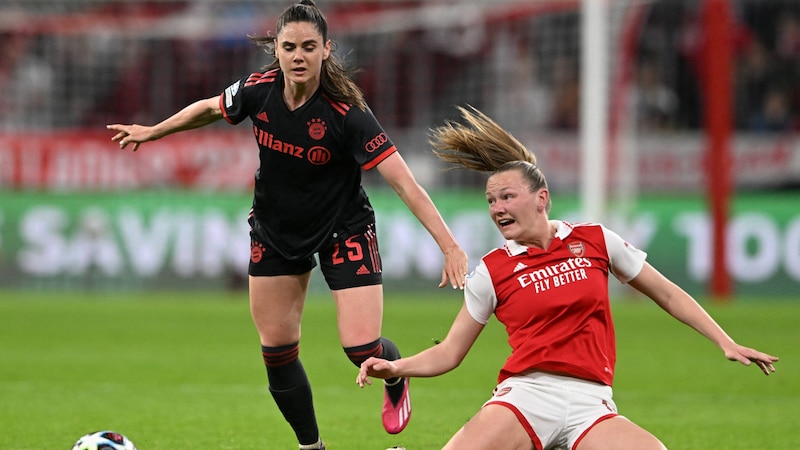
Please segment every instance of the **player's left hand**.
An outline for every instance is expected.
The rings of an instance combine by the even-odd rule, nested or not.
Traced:
[[[454,289],[464,289],[468,272],[468,257],[465,251],[459,245],[443,253],[445,258],[441,281],[438,287],[441,288],[447,285],[448,281]]]
[[[734,348],[725,351],[726,358],[732,361],[737,361],[747,366],[754,363],[760,368],[765,375],[769,375],[775,371],[774,363],[780,360],[778,357],[772,356],[754,349],[742,346],[737,344]]]

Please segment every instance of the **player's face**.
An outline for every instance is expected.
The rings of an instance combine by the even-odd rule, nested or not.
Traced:
[[[529,183],[518,170],[510,170],[492,175],[486,182],[486,197],[489,204],[489,210],[491,218],[505,239],[524,243],[536,239],[535,233],[537,220],[541,220],[543,213],[536,211],[542,198],[541,191],[531,192]]]
[[[290,22],[283,27],[276,40],[276,54],[281,68],[288,83],[303,85],[314,88],[319,84],[322,62],[329,57],[331,41],[323,42],[323,38],[313,23],[307,22]]]

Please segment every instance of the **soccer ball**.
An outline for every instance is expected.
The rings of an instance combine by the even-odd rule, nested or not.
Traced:
[[[71,450],[137,450],[134,444],[128,438],[121,434],[113,431],[104,430],[90,433],[81,437],[74,445]]]

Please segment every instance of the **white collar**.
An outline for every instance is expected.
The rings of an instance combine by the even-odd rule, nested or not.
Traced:
[[[556,225],[556,229],[555,238],[564,239],[572,232],[573,226],[566,222],[559,220],[551,220],[550,223]],[[527,252],[528,247],[513,240],[506,240],[505,246],[509,255],[515,256]]]

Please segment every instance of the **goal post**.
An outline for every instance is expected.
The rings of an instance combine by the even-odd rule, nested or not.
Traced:
[[[583,221],[602,222],[606,212],[606,201],[608,138],[608,63],[607,29],[608,7],[607,2],[594,0],[581,0],[581,99],[580,142],[581,166],[580,193]]]
[[[636,130],[637,115],[631,97],[634,88],[638,46],[649,8],[649,2],[634,0],[609,2],[603,1],[581,0],[580,8],[581,18],[581,128],[579,132],[580,171],[581,175],[578,184],[582,220],[597,222],[608,220],[612,215],[626,221],[629,217],[639,196],[639,163]]]

